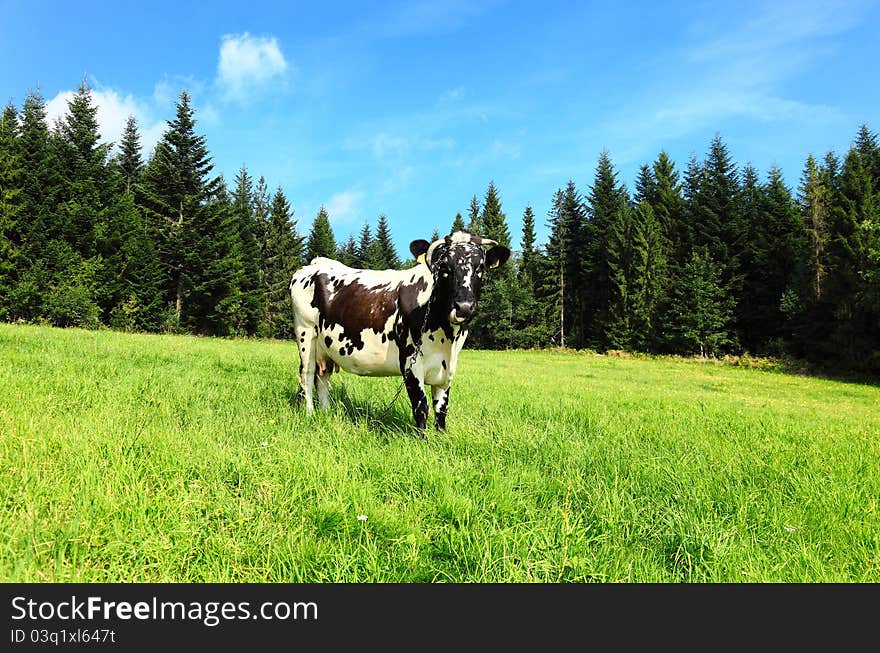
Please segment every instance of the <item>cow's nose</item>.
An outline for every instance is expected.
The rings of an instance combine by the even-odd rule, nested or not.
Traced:
[[[466,301],[464,302],[455,302],[455,306],[454,306],[457,317],[468,319],[473,315],[474,306],[473,302]]]

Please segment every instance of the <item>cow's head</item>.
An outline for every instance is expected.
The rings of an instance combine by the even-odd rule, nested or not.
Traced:
[[[471,319],[475,314],[485,270],[497,267],[507,261],[510,255],[510,250],[488,239],[484,239],[467,231],[458,231],[432,243],[425,240],[415,240],[410,245],[410,250],[416,259],[424,254],[424,260],[433,274],[435,281],[433,296],[448,313],[450,323],[460,325]]]

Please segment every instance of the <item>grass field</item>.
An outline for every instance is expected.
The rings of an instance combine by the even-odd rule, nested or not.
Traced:
[[[396,391],[398,380],[334,375],[331,410],[309,418],[295,405],[296,349],[291,343],[140,335],[0,324],[0,581],[110,582],[268,581],[275,582],[558,582],[879,582],[880,573],[880,388],[698,361],[610,357],[564,352],[463,352],[452,391],[448,433],[414,437],[405,392],[380,428],[372,424]]]

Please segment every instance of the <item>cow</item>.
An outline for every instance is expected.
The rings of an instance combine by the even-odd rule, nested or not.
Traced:
[[[308,413],[313,413],[313,386],[317,386],[318,399],[322,408],[329,406],[329,376],[340,369],[362,376],[402,376],[410,401],[416,426],[421,434],[426,427],[429,409],[425,386],[431,386],[436,429],[445,430],[450,390],[460,353],[468,334],[468,326],[475,314],[485,271],[502,265],[511,256],[508,248],[466,231],[457,231],[437,241],[414,240],[409,249],[418,262],[415,266],[405,270],[366,270],[352,268],[329,258],[317,257],[293,274],[290,284],[296,338],[300,355],[299,382]]]

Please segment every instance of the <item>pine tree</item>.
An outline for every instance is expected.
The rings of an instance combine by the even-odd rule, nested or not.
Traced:
[[[326,210],[322,205],[314,221],[310,232],[308,238],[306,250],[306,257],[307,261],[311,261],[314,257],[322,257],[333,258],[336,254],[336,244],[334,236]]]
[[[387,218],[383,213],[378,218],[375,240],[376,248],[378,252],[379,264],[379,269],[400,269],[401,261],[392,240]]]
[[[481,207],[476,195],[473,195],[469,207],[469,220],[467,230],[474,234],[483,236],[483,227],[481,221]]]
[[[356,253],[356,263],[355,267],[365,269],[368,267],[368,257],[370,256],[373,239],[369,224],[365,222],[360,232]]]
[[[480,218],[480,222],[482,230],[479,235],[489,238],[506,247],[510,248],[510,236],[506,221],[506,217],[501,209],[501,204],[497,189],[492,181],[489,183],[484,200],[482,212]]]
[[[13,316],[13,293],[19,278],[19,266],[23,265],[21,225],[23,204],[22,190],[24,175],[18,150],[18,116],[15,107],[10,102],[0,116],[0,319],[8,319]]]
[[[263,280],[268,302],[266,336],[278,338],[289,338],[294,336],[292,305],[290,299],[289,285],[293,273],[304,264],[303,256],[304,240],[297,232],[296,225],[290,205],[280,186],[272,198],[269,224],[264,248],[266,264],[266,270]]]
[[[526,206],[523,216],[523,220],[521,246],[521,255],[519,267],[520,281],[527,286],[530,294],[534,295],[538,280],[538,252],[536,248],[535,220],[533,211],[531,206]]]
[[[689,242],[685,232],[684,219],[684,200],[682,196],[682,187],[679,181],[679,176],[674,163],[665,151],[661,151],[653,165],[654,185],[654,199],[650,202],[661,228],[663,236],[667,242],[666,253],[669,259]]]
[[[540,300],[541,253],[536,247],[535,223],[534,214],[530,205],[524,209],[521,245],[521,253],[516,264],[516,272],[517,282],[512,285],[511,294],[511,302],[515,308],[513,340],[511,344],[515,347],[535,348],[549,344],[551,336],[546,319],[546,312]]]
[[[829,188],[824,184],[819,166],[812,155],[808,155],[798,191],[801,216],[808,245],[808,264],[811,282],[811,302],[818,303],[822,298],[822,292],[826,270],[825,252],[828,239],[828,215],[830,196]]]
[[[567,347],[566,334],[565,303],[568,241],[565,230],[566,224],[562,216],[564,197],[561,187],[555,193],[548,216],[549,238],[543,255],[538,260],[539,279],[536,289],[536,295],[545,312],[551,342],[561,347]]]
[[[766,245],[766,250],[758,254],[751,263],[749,271],[760,279],[760,283],[754,283],[758,290],[753,299],[758,310],[745,333],[753,343],[765,344],[774,340],[781,341],[783,337],[789,335],[783,328],[789,318],[782,310],[781,303],[784,295],[788,294],[789,313],[794,308],[800,284],[798,276],[802,270],[801,266],[807,255],[803,238],[801,221],[791,192],[785,184],[780,169],[773,165],[768,174],[768,180],[764,187],[763,228],[762,240]]]
[[[134,195],[130,187],[120,175],[119,187],[124,188],[114,199],[108,210],[108,227],[101,246],[107,251],[107,267],[114,275],[112,306],[107,315],[107,322],[111,327],[128,331],[156,331],[162,327],[164,305],[162,292],[164,280],[162,269],[155,247],[146,230],[143,218],[136,204]]]
[[[660,316],[664,306],[669,282],[666,252],[667,248],[662,224],[656,217],[651,204],[643,201],[638,205],[633,213],[633,260],[632,267],[633,277],[631,281],[632,341],[633,347],[641,351],[657,349],[662,337],[660,330],[661,321]]]
[[[91,90],[83,80],[68,104],[68,112],[57,124],[56,148],[63,172],[56,211],[61,227],[61,235],[82,261],[82,265],[77,264],[75,272],[60,271],[64,279],[58,279],[56,291],[65,293],[66,300],[75,297],[75,303],[81,303],[85,314],[91,314],[96,306],[98,316],[105,318],[115,304],[119,289],[118,275],[106,262],[115,250],[104,241],[109,228],[107,211],[115,186],[108,175],[107,162],[109,146],[100,142],[97,118],[97,108],[92,99]],[[77,283],[67,282],[75,278]]]
[[[22,223],[23,254],[31,261],[36,262],[43,258],[43,251],[50,242],[63,236],[63,229],[57,214],[56,205],[62,182],[59,171],[61,167],[55,147],[46,124],[46,110],[43,98],[38,91],[27,94],[22,108],[19,138],[19,153],[24,174],[22,190]],[[20,298],[23,304],[19,315],[26,318],[36,318],[40,299],[28,292]],[[49,289],[32,286],[34,292],[44,294]],[[24,303],[31,308],[25,310]]]
[[[240,224],[222,176],[216,193],[207,197],[205,202],[198,207],[193,222],[193,247],[187,254],[187,266],[190,271],[190,288],[186,298],[185,326],[198,334],[226,336],[246,333],[246,313],[243,309],[245,298],[241,290],[244,273]]]
[[[135,192],[144,166],[141,153],[142,149],[137,122],[135,116],[128,116],[120,143],[118,158],[119,166],[126,188]]]
[[[352,267],[357,267],[357,261],[358,257],[357,253],[358,249],[357,242],[355,239],[353,234],[349,234],[349,236],[338,249],[336,256],[337,260],[347,266]]]
[[[611,272],[606,251],[607,226],[614,221],[621,207],[621,198],[626,198],[626,189],[619,183],[608,151],[603,149],[598,160],[594,182],[591,188],[587,206],[588,217],[583,230],[583,238],[574,240],[583,242],[583,263],[584,282],[580,284],[584,317],[583,338],[605,347],[607,343],[605,329],[609,321],[609,311],[611,304]]]
[[[265,262],[262,257],[260,243],[265,242],[265,217],[258,224],[256,214],[252,178],[243,164],[235,179],[235,187],[232,197],[232,202],[240,244],[241,275],[238,281],[238,290],[240,305],[239,313],[236,317],[236,327],[239,333],[250,335],[256,333],[259,324],[266,319],[267,305],[266,288],[261,279],[266,275]]]
[[[176,106],[176,114],[156,146],[153,156],[144,171],[141,183],[142,206],[165,276],[164,300],[171,306],[171,329],[190,324],[200,329],[216,326],[226,333],[229,329],[217,319],[217,305],[223,300],[223,310],[229,315],[229,297],[237,283],[228,268],[236,268],[235,258],[240,257],[240,242],[231,235],[238,233],[231,205],[220,195],[224,185],[221,178],[211,176],[213,166],[204,135],[196,135],[194,113],[187,91],[182,91]],[[212,270],[218,273],[213,289],[209,275]],[[211,229],[218,229],[212,242]],[[192,306],[186,305],[192,299]]]
[[[465,224],[463,219],[460,213],[456,213],[456,215],[451,226],[450,234],[459,231],[465,230]]]
[[[877,287],[880,264],[880,199],[874,188],[869,163],[854,145],[846,156],[840,175],[836,201],[831,212],[829,247],[829,296],[832,300],[835,323],[831,343],[834,347],[833,353],[826,348],[826,355],[838,355],[850,366],[876,371],[880,369],[880,333],[876,325],[880,322],[880,292]]]
[[[651,168],[647,163],[640,166],[635,185],[635,191],[633,195],[633,203],[637,205],[643,201],[653,204],[657,202],[657,183],[653,172]]]
[[[681,276],[677,278],[671,290],[672,299],[666,320],[669,337],[675,343],[677,351],[689,353],[698,353],[702,356],[715,356],[732,344],[729,326],[733,317],[732,301],[722,286],[719,267],[709,254],[706,246],[694,251],[689,262],[683,267]]]
[[[437,227],[435,227],[432,232],[430,239],[430,242],[435,242],[440,239],[440,235],[439,231]]]
[[[617,210],[611,213],[606,224],[604,240],[608,273],[608,290],[609,302],[605,316],[605,323],[602,327],[602,341],[604,346],[611,349],[632,349],[633,331],[632,318],[634,289],[632,288],[634,255],[633,248],[633,226],[632,211],[625,196],[621,195],[618,199]]]
[[[515,276],[510,264],[488,272],[483,276],[480,307],[470,326],[471,339],[475,346],[494,349],[512,347],[514,335],[513,304],[512,290],[515,283]],[[480,235],[495,241],[502,246],[510,248],[510,237],[505,215],[502,210],[500,197],[494,183],[490,182],[485,195],[480,221],[483,231]]]

